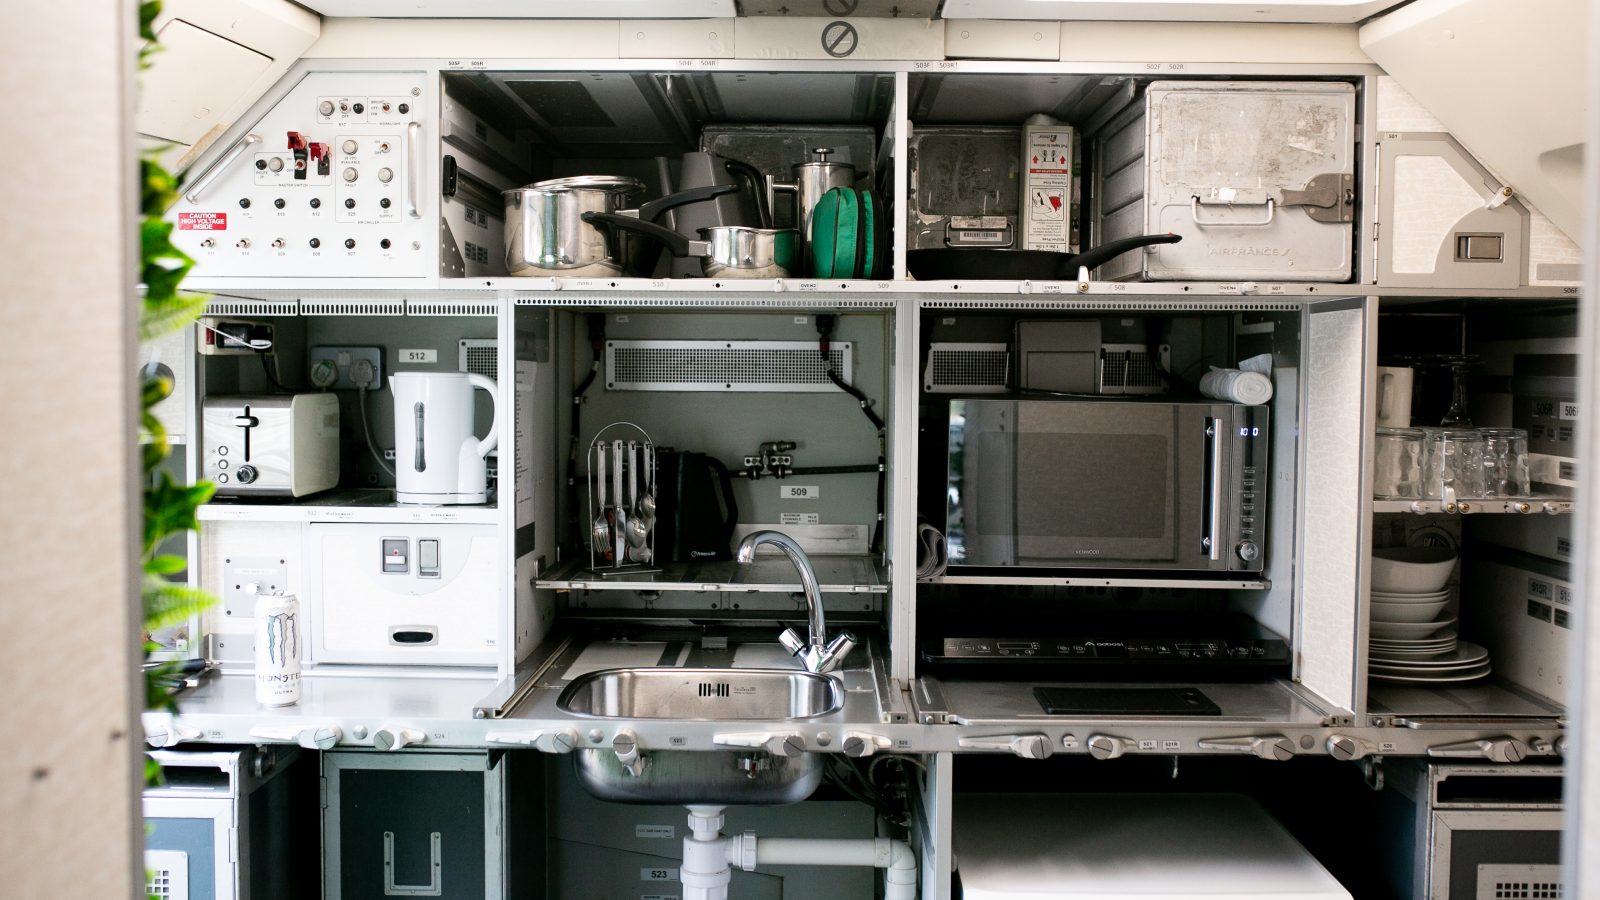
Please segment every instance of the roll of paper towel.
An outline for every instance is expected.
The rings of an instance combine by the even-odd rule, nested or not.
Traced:
[[[1259,405],[1268,402],[1274,393],[1271,380],[1265,374],[1237,369],[1213,369],[1201,377],[1199,388],[1201,393],[1210,398],[1247,405]]]

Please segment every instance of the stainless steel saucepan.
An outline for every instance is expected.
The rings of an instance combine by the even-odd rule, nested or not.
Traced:
[[[623,232],[635,233],[661,242],[673,256],[680,258],[700,257],[703,274],[713,278],[788,278],[798,262],[798,232],[794,229],[757,228],[741,226],[720,226],[698,229],[703,240],[691,240],[673,230],[626,216],[599,212],[586,212],[581,215],[582,221],[596,225],[606,225]]]
[[[506,231],[506,264],[508,273],[515,276],[616,276],[629,273],[633,259],[625,242],[609,240],[607,233],[582,219],[588,213],[600,213],[649,222],[676,206],[710,199],[736,191],[737,185],[713,185],[671,194],[632,209],[624,208],[624,197],[644,191],[643,183],[633,178],[617,176],[580,176],[542,181],[504,192]]]

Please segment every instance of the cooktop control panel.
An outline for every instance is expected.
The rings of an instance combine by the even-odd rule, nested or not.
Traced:
[[[953,660],[1064,663],[1123,663],[1152,662],[1181,664],[1187,662],[1202,664],[1233,662],[1281,663],[1288,660],[1288,645],[1279,639],[1224,639],[1219,637],[1183,639],[1124,639],[1081,637],[1053,638],[948,638],[943,641],[943,660]]]
[[[422,73],[310,73],[239,137],[190,172],[178,201],[167,217],[174,223],[173,243],[196,260],[194,276],[341,277],[425,277],[431,270],[437,226],[428,229],[423,198],[438,195],[426,140],[429,99]]]

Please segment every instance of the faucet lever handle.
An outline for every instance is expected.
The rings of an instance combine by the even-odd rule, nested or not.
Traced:
[[[846,630],[837,634],[828,644],[824,650],[831,659],[840,660],[850,652],[858,641],[850,631]]]
[[[807,648],[806,641],[798,635],[793,628],[785,628],[778,637],[779,643],[792,655],[797,655]]]

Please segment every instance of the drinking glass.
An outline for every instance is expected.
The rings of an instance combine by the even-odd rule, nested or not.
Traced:
[[[1379,499],[1416,499],[1422,497],[1423,430],[1410,428],[1378,427],[1375,446],[1374,496]]]
[[[1423,496],[1430,499],[1453,500],[1477,499],[1484,495],[1484,439],[1480,430],[1457,428],[1423,429]]]
[[[1528,458],[1528,436],[1526,430],[1517,428],[1480,428],[1484,443],[1484,491],[1482,496],[1486,498],[1515,498],[1529,496],[1531,491]]]

